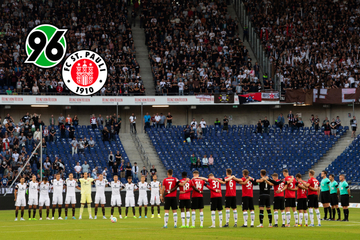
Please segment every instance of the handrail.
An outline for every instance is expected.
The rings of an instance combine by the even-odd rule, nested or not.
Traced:
[[[141,159],[149,172],[150,168],[151,170],[151,163],[146,153],[146,152],[141,143],[140,140],[136,134],[132,133],[131,132],[131,136],[139,154],[141,158]]]

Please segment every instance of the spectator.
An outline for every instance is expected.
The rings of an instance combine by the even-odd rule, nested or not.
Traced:
[[[136,117],[134,113],[132,113],[132,114],[129,118],[130,125],[130,129],[131,133],[135,133],[136,135]]]
[[[269,127],[270,123],[266,116],[265,116],[264,120],[262,122],[264,129],[264,133],[269,133]]]
[[[83,140],[84,144],[84,152],[86,148],[87,150],[89,148],[89,144],[87,139],[85,136]]]
[[[113,165],[115,161],[115,158],[111,150],[110,153],[108,156],[108,163],[110,169]]]
[[[357,125],[357,121],[355,116],[352,117],[354,118],[350,120],[350,124],[352,129],[352,137],[355,138],[356,136]]]
[[[125,177],[127,180],[129,176],[132,176],[132,168],[129,162],[128,161],[125,169]]]
[[[47,143],[49,140],[49,132],[48,127],[45,127],[43,130],[43,137]]]
[[[161,125],[161,116],[157,114],[159,113],[156,113],[155,118],[155,123],[157,128],[159,128]]]
[[[336,118],[336,125],[338,129],[341,125],[341,121],[338,115]]]
[[[170,129],[172,125],[172,122],[173,118],[172,116],[169,111],[167,117],[166,115],[167,124],[167,128],[169,128]]]
[[[227,117],[228,116],[224,116],[223,123],[223,130],[229,131],[228,130],[228,125],[229,121]]]
[[[297,125],[296,125],[298,129],[302,127],[304,127],[304,123],[301,117],[299,117],[297,123]]]
[[[79,120],[77,115],[76,114],[72,120],[74,126],[76,129],[79,123]]]
[[[190,122],[191,128],[195,131],[196,131],[198,123],[197,122],[194,117],[191,123]]]
[[[104,142],[107,141],[109,141],[109,134],[110,134],[108,129],[106,128],[108,127],[104,127],[104,129],[102,131],[102,137]]]
[[[144,117],[144,131],[145,133],[149,130],[146,129],[150,129],[151,119],[151,117],[147,111],[146,114]]]
[[[116,141],[116,137],[117,133],[113,125],[111,125],[110,130],[110,140],[112,141]]]
[[[259,120],[256,127],[256,133],[262,133],[262,122],[260,118]]]
[[[74,136],[73,139],[70,144],[71,144],[72,148],[72,155],[77,154],[78,146],[78,142]]]
[[[100,113],[98,117],[96,120],[97,127],[101,128],[99,127],[102,126],[103,126],[104,121],[102,116],[101,115]]]
[[[43,154],[45,154],[46,156],[47,152],[47,144],[44,138],[42,140],[42,148]]]
[[[221,125],[220,119],[219,121],[217,117],[214,123],[215,128],[216,126],[220,127]]]
[[[116,162],[113,162],[112,166],[112,170],[113,176],[118,175],[118,167],[119,167]]]
[[[51,174],[51,163],[49,157],[46,157],[44,164],[43,162],[44,171],[44,175],[47,177],[49,177]]]
[[[212,154],[210,154],[210,156],[208,160],[209,160],[209,169],[211,165],[214,165],[214,159]]]
[[[103,177],[106,179],[107,177],[107,168],[106,166],[102,172]]]
[[[50,129],[50,136],[49,134],[50,138],[49,137],[50,141],[51,142],[55,142],[56,138],[55,136],[56,134],[56,130],[54,126]]]
[[[90,149],[94,148],[95,144],[95,142],[91,136],[90,139],[88,142],[89,147]]]
[[[327,123],[329,123],[328,117],[327,116],[323,122],[322,126],[324,127],[326,124]]]
[[[70,126],[72,123],[72,117],[71,119],[70,115],[69,113],[65,120],[65,125],[66,127],[70,127]]]
[[[152,165],[152,168],[150,170],[151,181],[153,181],[153,175],[154,177],[157,173],[157,171],[154,165]]]
[[[78,145],[79,153],[84,154],[85,150],[84,152],[85,147],[85,143],[82,139],[81,137],[78,143]]]
[[[115,160],[118,164],[119,166],[122,160],[122,154],[121,156],[120,151],[116,151],[118,152],[115,154]]]
[[[205,136],[207,131],[207,128],[206,121],[202,118],[200,122],[200,124],[202,131],[202,135]]]
[[[199,168],[201,168],[201,161],[200,157],[198,157],[196,162],[196,166],[197,170]]]
[[[145,176],[145,182],[147,182],[148,171],[147,171],[145,166],[143,166],[143,169],[141,171],[141,176]]]
[[[336,136],[337,130],[337,125],[335,120],[333,117],[331,124],[330,123],[331,131],[331,135],[332,135]]]
[[[199,124],[196,130],[197,136],[198,139],[202,139],[202,133],[203,135],[202,130],[202,129],[200,125]]]
[[[84,165],[83,163],[81,167],[82,168],[82,172],[84,175],[85,171],[87,173],[89,173],[89,169],[90,167],[88,163],[86,162],[88,161],[84,161]]]
[[[58,119],[58,122],[59,126],[64,124],[65,120],[65,118],[61,112],[60,115]],[[55,125],[55,120],[54,123]]]
[[[75,129],[73,125],[71,124],[69,128],[67,128],[66,129],[69,133],[69,138],[72,139],[74,138],[75,134]],[[65,126],[66,127],[66,123]]]
[[[209,158],[208,160],[207,155],[204,155],[202,161],[202,167],[205,168],[209,168]]]
[[[318,131],[319,130],[319,126],[320,120],[316,114],[316,116],[314,120],[314,125],[315,131]]]
[[[159,120],[160,127],[163,127],[161,128],[165,127],[166,118],[163,114],[162,112],[160,115],[160,122]]]
[[[138,181],[138,174],[139,170],[136,162],[135,162],[133,167],[132,168],[132,173],[133,181],[136,182]]]
[[[289,128],[290,127],[294,126],[293,125],[294,118],[294,114],[292,112],[291,110],[287,116]]]
[[[197,157],[196,159],[195,154],[192,154],[190,160],[191,164],[191,168],[196,168],[197,166]]]
[[[82,167],[80,166],[80,162],[77,162],[76,166],[74,168],[75,173],[75,177],[76,179],[80,179],[82,170]]]
[[[120,165],[119,169],[120,167],[120,178],[123,178],[121,179],[125,178],[125,167],[124,160],[121,160]]]
[[[90,122],[92,129],[96,129],[97,127],[97,120],[94,113],[93,115],[92,113],[91,119],[90,117]]]
[[[284,125],[284,123],[285,121],[282,113],[281,112],[276,121],[276,124],[281,130]]]
[[[324,127],[324,133],[325,135],[330,137],[331,127],[328,121],[327,121]]]
[[[93,179],[97,179],[98,167],[95,167],[92,171],[91,176]]]

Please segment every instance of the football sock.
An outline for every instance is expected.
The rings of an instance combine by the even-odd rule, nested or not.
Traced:
[[[292,214],[294,214],[295,224],[298,224],[298,212],[296,211]]]
[[[113,216],[114,211],[114,207],[111,207],[111,216]],[[126,214],[127,216],[127,213]]]
[[[58,212],[59,216],[57,217],[61,217],[62,208],[60,207],[58,207]]]
[[[75,214],[75,207],[72,207],[72,215],[74,218]]]
[[[233,210],[234,220],[235,224],[237,224],[238,219],[238,215],[237,210]]]
[[[318,222],[318,224],[321,224],[321,218],[319,209],[315,209],[316,214]]]
[[[222,212],[221,210],[219,213],[218,211],[219,219],[219,225],[222,226],[223,217]]]
[[[328,208],[324,208],[324,217],[326,220],[327,216]]]
[[[278,211],[274,211],[274,216],[275,224],[278,224]]]
[[[349,209],[344,209],[344,216],[346,220],[348,220],[349,214]]]
[[[181,212],[181,216],[182,226],[185,226],[185,212]]]
[[[332,210],[332,218],[335,219],[336,213],[336,211],[334,207]]]
[[[291,216],[290,212],[286,212],[286,224],[290,224]]]
[[[230,210],[226,210],[226,223],[229,223],[230,215]]]
[[[54,217],[55,213],[55,207],[53,207],[52,210],[52,217]]]
[[[36,208],[34,208],[33,211],[33,218],[35,218],[36,214]]]
[[[329,217],[331,220],[332,218],[332,212],[330,207],[328,207]]]
[[[243,212],[244,225],[247,226],[248,214],[248,212]]]
[[[41,219],[42,217],[42,210],[39,209],[39,215]]]
[[[87,204],[89,217],[91,216],[91,204],[89,203]]]
[[[251,225],[254,225],[255,218],[255,214],[252,210],[252,212],[250,212],[251,218]]]
[[[105,207],[102,207],[102,211],[104,217],[105,215]]]
[[[204,218],[203,212],[200,212],[200,226],[203,226],[203,222]]]
[[[265,210],[260,210],[259,214],[260,224],[262,225],[263,224],[263,220],[264,214],[263,215],[264,211]]]
[[[147,216],[147,212],[148,208],[146,206],[145,208],[145,216]]]
[[[153,207],[152,205],[151,210],[152,215],[154,215],[154,205]]]
[[[84,206],[85,205],[81,204],[80,213],[80,218],[82,216],[84,208]]]
[[[190,223],[190,211],[187,211],[186,214],[186,221],[188,223],[186,223],[188,227]]]
[[[28,215],[30,219],[31,217],[31,209],[29,207],[28,211]]]
[[[122,214],[122,210],[121,207],[118,207],[119,216],[120,215]],[[103,208],[103,213],[105,217],[105,208]]]
[[[196,213],[194,210],[192,213],[192,226],[195,226]]]
[[[285,224],[286,216],[285,212],[281,212],[282,218],[282,224]]]
[[[49,207],[46,211],[47,217],[49,217],[50,210]]]
[[[215,217],[215,211],[211,211],[211,215],[212,225],[215,225],[215,219],[216,215]]]
[[[337,208],[338,218],[339,219],[341,219],[341,213],[340,208]]]
[[[272,224],[272,215],[271,210],[267,210],[269,222],[269,224]]]
[[[308,213],[304,213],[305,224],[307,225],[308,223]]]
[[[134,217],[135,215],[135,207],[132,207],[133,215]]]
[[[95,206],[95,211],[94,209],[95,215],[96,217],[97,215],[98,207]],[[66,215],[67,217],[67,214]]]
[[[178,217],[176,212],[174,213],[173,214],[174,226],[177,226],[177,223]]]
[[[15,210],[15,215],[17,219],[18,216],[18,210]]]
[[[169,213],[165,213],[164,218],[164,226],[167,226],[168,223]]]
[[[160,206],[157,207],[158,211],[158,214],[160,214]]]
[[[143,208],[139,207],[139,216],[143,215],[142,214],[142,209]]]
[[[311,225],[312,224],[314,224],[314,217],[313,210],[311,207],[309,210],[310,218]]]
[[[299,219],[298,224],[301,225],[302,223],[303,217],[303,213],[299,213]]]
[[[21,218],[23,218],[24,214],[24,209],[22,209],[21,212]]]
[[[69,208],[65,207],[65,217],[69,216],[68,215],[68,209]],[[95,209],[95,216],[96,214],[96,207]]]

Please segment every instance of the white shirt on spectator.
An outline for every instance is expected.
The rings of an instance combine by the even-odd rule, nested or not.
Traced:
[[[202,121],[200,122],[201,128],[205,128],[206,126],[206,121]]]

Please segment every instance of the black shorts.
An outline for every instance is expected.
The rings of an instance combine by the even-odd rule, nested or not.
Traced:
[[[357,127],[352,127],[352,131],[356,131],[357,129]]]
[[[284,210],[285,208],[285,201],[284,197],[274,197],[274,210]]]
[[[214,211],[219,210],[219,211],[223,210],[222,201],[222,197],[215,197],[217,198],[212,198],[210,199],[211,211]]]
[[[342,195],[340,196],[341,204],[342,207],[348,207],[349,205],[349,195],[345,194],[347,195]]]
[[[236,209],[237,208],[236,197],[237,196],[227,196],[229,197],[225,197],[225,208],[227,208]]]
[[[266,206],[266,208],[270,208],[270,195],[260,195],[259,200],[259,207],[263,207]]]
[[[203,197],[194,197],[196,198],[192,198],[191,203],[191,209],[202,209],[204,208]]]
[[[296,199],[294,198],[285,198],[285,207],[296,207]]]
[[[308,209],[307,204],[307,198],[299,198],[301,199],[297,199],[297,210],[306,210]]]
[[[308,195],[308,208],[318,208],[318,195]]]
[[[254,210],[253,197],[242,197],[242,208],[243,212],[245,210]]]
[[[330,202],[331,206],[337,206],[339,201],[338,198],[337,194],[335,193],[331,194],[330,195]]]
[[[326,203],[330,203],[330,191],[323,191],[325,192],[321,192],[321,202],[322,204]]]
[[[176,197],[165,197],[164,211],[165,210],[170,210],[170,208],[173,210],[177,210],[178,206],[177,208],[177,201]]]
[[[184,208],[189,209],[191,208],[191,203],[190,199],[185,199],[183,200],[179,200],[179,208],[182,209]]]

